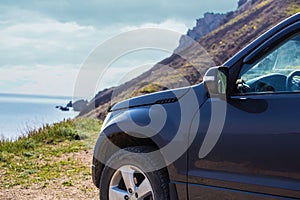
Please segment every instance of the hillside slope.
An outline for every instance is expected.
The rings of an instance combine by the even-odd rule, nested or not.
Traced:
[[[219,26],[212,31],[204,35],[201,35],[198,41],[202,48],[199,48],[199,45],[191,45],[180,52],[181,57],[175,53],[157,64],[150,70],[135,78],[128,82],[117,87],[107,89],[98,93],[89,103],[86,109],[82,110],[79,116],[91,116],[103,119],[107,112],[107,108],[111,105],[121,100],[135,96],[172,88],[181,87],[198,83],[202,80],[202,77],[208,68],[216,65],[220,65],[242,48],[248,44],[264,32],[282,20],[300,11],[300,2],[297,0],[240,0],[238,10],[222,15]]]

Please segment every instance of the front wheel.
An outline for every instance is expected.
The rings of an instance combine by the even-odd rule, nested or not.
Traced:
[[[103,170],[100,181],[100,199],[103,200],[164,200],[169,199],[169,193],[168,184],[169,180],[166,168],[149,172],[145,169],[156,169],[157,166],[161,166],[159,163],[163,161],[159,158],[155,158],[149,154],[142,154],[144,153],[151,152],[153,149],[149,147],[128,147],[117,152],[111,156]],[[134,155],[130,152],[136,153]]]

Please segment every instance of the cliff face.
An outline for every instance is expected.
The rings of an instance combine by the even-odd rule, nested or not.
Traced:
[[[191,40],[188,38],[191,38],[196,41],[201,39],[202,37],[218,28],[219,27],[225,24],[233,18],[247,10],[251,9],[251,7],[258,1],[256,0],[239,0],[238,2],[238,6],[237,10],[230,12],[222,14],[209,12],[205,13],[203,17],[196,20],[196,24],[193,28],[188,30],[186,35],[184,35],[180,38],[179,45],[175,50],[174,52],[177,53],[183,50],[191,45]]]
[[[227,14],[211,13],[205,13],[203,18],[200,18],[196,20],[196,26],[191,29],[189,29],[186,35],[184,35],[180,38],[179,45],[175,51],[173,52],[177,53],[184,50],[192,44],[190,39],[188,38],[192,38],[194,40],[198,40],[203,36],[209,33],[217,28],[226,22],[227,16]]]
[[[184,35],[181,39],[179,47],[175,50],[173,55],[157,64],[150,70],[126,83],[114,88],[107,89],[98,93],[95,98],[90,101],[86,109],[81,112],[80,115],[97,117],[101,119],[105,117],[108,107],[113,104],[124,99],[139,95],[146,94],[150,92],[196,84],[202,81],[202,77],[208,68],[216,65],[220,65],[242,48],[252,41],[264,32],[282,20],[295,13],[299,12],[300,4],[299,0],[240,0],[236,11],[224,14],[220,14],[206,13],[203,18],[197,20],[196,26],[192,29],[188,31],[187,36],[191,37],[196,40],[201,46],[187,44]],[[168,66],[171,71],[161,66]]]

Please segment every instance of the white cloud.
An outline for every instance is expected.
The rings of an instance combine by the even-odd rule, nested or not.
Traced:
[[[15,64],[26,64],[37,63],[41,64],[45,63],[49,64],[50,63],[77,63],[83,60],[84,58],[95,45],[96,37],[99,33],[91,26],[82,26],[74,22],[66,22],[64,23],[48,19],[44,19],[43,21],[38,22],[14,24],[1,29],[0,32],[0,51],[3,52],[0,56],[0,65]]]
[[[129,31],[142,28],[158,28],[167,29],[173,31],[178,32],[182,34],[185,34],[188,28],[187,27],[184,23],[172,19],[168,19],[160,23],[146,23],[139,26],[134,26],[132,25],[126,26],[120,30],[123,31]]]
[[[76,79],[79,70],[72,65],[55,66],[41,65],[34,66],[8,66],[0,68],[0,84],[1,92],[8,93],[38,94],[52,95],[71,96],[73,93],[74,86]]]
[[[8,28],[4,29],[4,32],[15,33],[25,33],[30,34],[33,36],[38,36],[42,34],[46,34],[50,32],[61,33],[69,33],[85,31],[92,32],[95,30],[92,26],[81,26],[75,22],[70,22],[62,23],[54,20],[48,19],[44,19],[43,21],[36,23],[17,24],[15,25],[9,26]]]

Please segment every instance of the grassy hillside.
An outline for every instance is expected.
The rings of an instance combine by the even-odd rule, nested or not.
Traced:
[[[212,66],[221,64],[260,35],[279,22],[295,13],[299,12],[300,4],[299,0],[256,0],[251,4],[247,4],[247,7],[240,8],[234,12],[228,13],[226,23],[221,25],[220,27],[203,37],[198,41],[203,48],[199,48],[196,46],[192,46],[186,49],[181,53],[186,59],[175,54],[157,64],[150,70],[136,78],[124,84],[117,87],[108,89],[104,92],[100,92],[90,103],[87,109],[83,110],[80,115],[91,116],[97,117],[103,119],[109,106],[114,103],[127,98],[152,92],[195,84],[200,82],[207,69]]]
[[[0,139],[0,190],[4,191],[11,188],[19,187],[19,189],[27,189],[34,186],[37,189],[43,189],[54,183],[55,187],[70,187],[75,185],[75,183],[84,181],[91,182],[91,174],[90,163],[92,159],[89,155],[87,164],[81,156],[87,156],[87,154],[93,146],[100,129],[101,125],[100,121],[93,119],[77,119],[64,121],[53,125],[47,125],[37,130],[28,131],[28,134],[21,137],[15,141],[4,139]],[[81,192],[86,192],[94,187],[86,188],[82,184],[78,184],[81,188]]]

